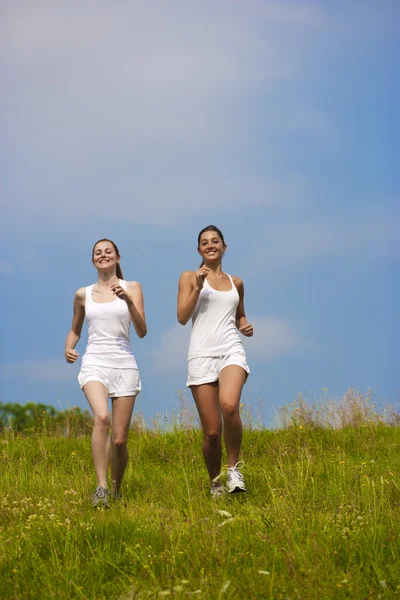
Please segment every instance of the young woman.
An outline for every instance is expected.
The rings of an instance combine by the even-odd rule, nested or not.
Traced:
[[[244,306],[244,288],[242,280],[224,273],[222,269],[222,259],[227,247],[222,232],[216,227],[211,225],[200,231],[198,238],[198,251],[202,259],[201,267],[195,271],[186,271],[181,274],[178,295],[178,321],[184,326],[191,318],[193,323],[188,354],[188,383],[198,410],[204,436],[203,443],[203,455],[210,478],[212,495],[222,495],[225,490],[220,481],[222,452],[222,429],[228,458],[227,488],[230,493],[247,491],[243,476],[239,469],[244,464],[238,462],[242,439],[242,424],[239,412],[240,398],[243,386],[249,373],[246,357],[239,333],[249,337],[253,335],[253,328],[246,320]]]
[[[82,364],[78,380],[92,410],[94,417],[94,427],[92,435],[92,450],[98,486],[92,497],[93,506],[101,505],[109,507],[110,495],[107,484],[107,473],[111,444],[111,472],[113,497],[118,500],[121,496],[120,487],[128,460],[127,441],[130,423],[136,396],[141,390],[141,381],[136,361],[130,347],[130,322],[141,339],[147,334],[142,290],[139,282],[127,282],[123,278],[120,262],[120,253],[115,243],[107,239],[100,239],[94,246],[92,252],[92,262],[98,273],[98,281],[93,285],[81,288],[75,293],[72,327],[66,338],[65,357],[68,363],[74,363],[79,356],[75,349],[80,337],[85,316],[88,323],[88,344],[82,359]],[[112,438],[109,437],[110,418],[108,408],[108,398],[112,399]]]

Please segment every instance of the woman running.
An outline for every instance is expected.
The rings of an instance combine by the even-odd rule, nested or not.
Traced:
[[[107,484],[107,473],[111,444],[111,471],[113,499],[121,498],[120,488],[128,460],[127,440],[131,418],[136,397],[141,390],[141,381],[136,361],[130,346],[130,326],[131,320],[137,335],[142,338],[147,334],[142,289],[138,282],[127,282],[123,278],[120,262],[120,253],[115,243],[107,239],[100,239],[94,246],[92,252],[92,261],[98,273],[98,281],[93,285],[81,288],[75,293],[72,327],[66,338],[65,357],[68,363],[74,363],[79,355],[74,348],[79,341],[85,316],[88,324],[88,344],[82,360],[78,381],[94,414],[94,426],[92,436],[92,450],[98,486],[92,497],[92,505],[109,507],[110,493]],[[110,419],[108,408],[108,398],[112,399],[112,438],[109,437]]]
[[[222,233],[217,227],[210,225],[200,231],[198,238],[198,251],[203,260],[198,271],[186,271],[181,274],[178,295],[178,320],[183,326],[192,318],[192,328],[188,356],[188,378],[187,385],[191,390],[199,415],[204,435],[202,451],[211,482],[211,494],[218,496],[224,493],[225,489],[220,481],[221,473],[222,447],[221,438],[223,433],[228,459],[227,488],[229,493],[242,492],[246,491],[244,479],[240,469],[243,465],[239,460],[242,437],[242,425],[239,409],[242,389],[249,373],[246,357],[239,332],[248,337],[253,336],[253,327],[246,320],[244,306],[244,288],[242,280],[224,273],[222,269],[222,259],[227,247]]]

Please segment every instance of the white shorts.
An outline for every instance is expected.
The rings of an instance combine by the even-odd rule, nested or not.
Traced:
[[[190,359],[188,362],[188,379],[186,384],[188,387],[196,385],[201,385],[207,383],[212,383],[218,381],[221,370],[226,367],[232,365],[236,365],[242,367],[245,371],[247,375],[251,372],[247,364],[246,356],[244,352],[239,352],[229,355],[214,357],[201,357]]]
[[[87,383],[91,381],[98,381],[106,387],[110,398],[116,397],[133,396],[137,395],[141,390],[141,382],[139,370],[134,368],[120,369],[88,365],[82,367],[78,375],[78,381],[81,388]]]

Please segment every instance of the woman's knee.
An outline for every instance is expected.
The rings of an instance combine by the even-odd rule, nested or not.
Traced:
[[[112,436],[112,443],[114,447],[118,450],[120,450],[126,447],[127,445],[127,436],[124,434],[119,434],[117,433]]]
[[[111,419],[110,421],[110,416],[108,412],[100,412],[94,415],[94,426],[102,429],[108,429],[110,425]]]
[[[224,420],[225,421],[229,420],[228,421],[236,419],[239,415],[239,407],[236,403],[231,405],[227,404],[221,408]]]
[[[209,431],[205,431],[204,434],[204,439],[208,442],[213,445],[221,441],[222,431],[216,430],[211,430]]]

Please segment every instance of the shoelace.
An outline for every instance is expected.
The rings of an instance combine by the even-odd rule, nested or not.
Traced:
[[[235,479],[235,478],[241,481],[244,481],[244,478],[242,474],[239,469],[241,469],[244,465],[244,461],[240,461],[237,463],[232,467],[228,467],[228,476],[231,478]]]
[[[100,486],[99,486],[94,493],[92,497],[97,499],[105,498],[107,495],[107,490],[104,488]]]

